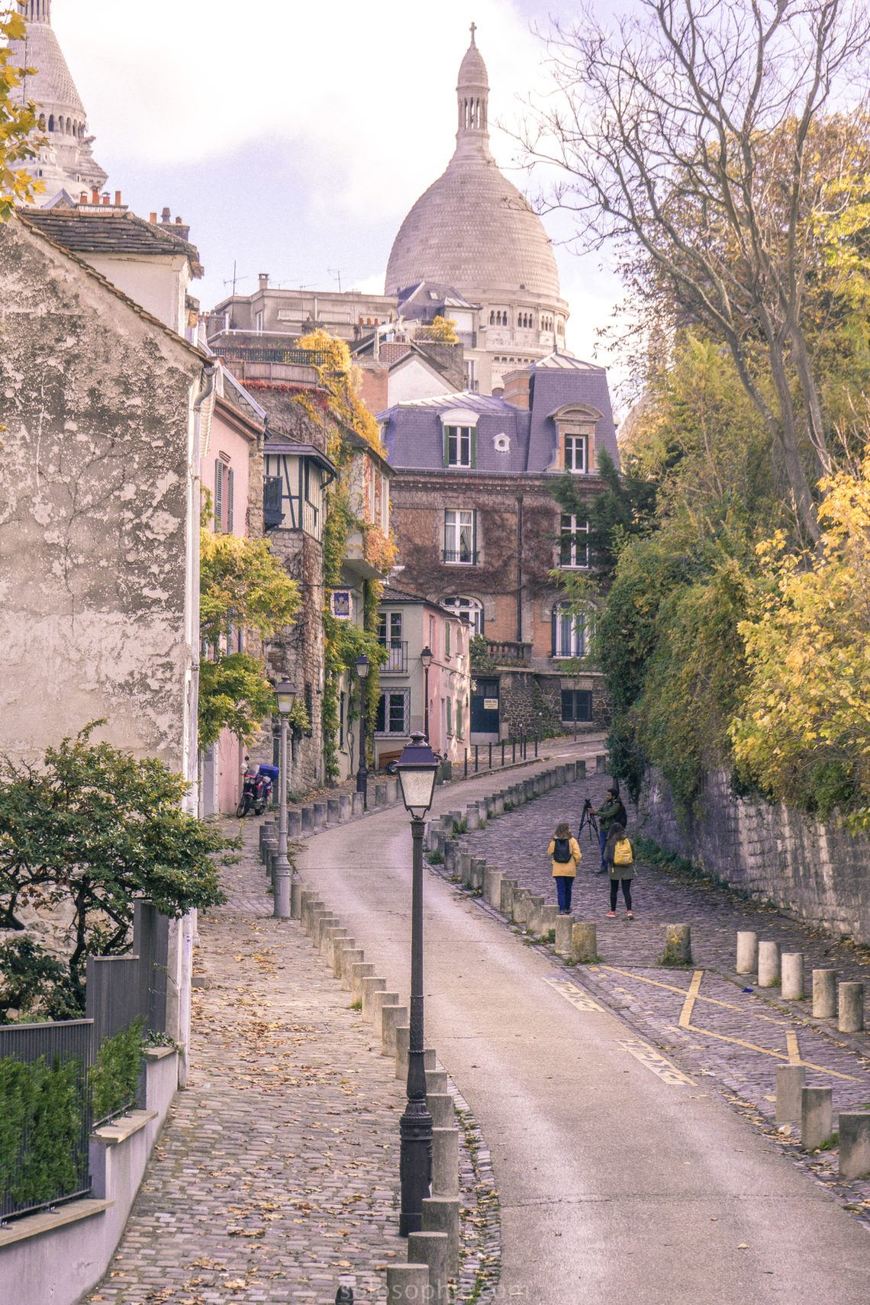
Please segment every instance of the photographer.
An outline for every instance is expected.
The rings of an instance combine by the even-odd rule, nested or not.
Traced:
[[[608,795],[607,800],[596,812],[599,828],[599,845],[601,861],[600,868],[594,873],[601,874],[607,872],[608,868],[605,855],[606,846],[611,830],[618,825],[624,830],[627,825],[627,813],[619,795],[618,785],[612,785],[607,791]]]

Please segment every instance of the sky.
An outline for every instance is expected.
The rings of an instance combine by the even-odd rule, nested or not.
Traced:
[[[207,273],[196,289],[205,309],[230,293],[235,268],[239,292],[251,292],[261,271],[282,286],[382,291],[387,256],[402,219],[420,193],[444,170],[454,145],[456,72],[469,41],[469,21],[477,23],[477,42],[490,70],[490,121],[516,128],[523,116],[525,97],[540,102],[547,92],[545,47],[534,29],[547,30],[550,14],[566,18],[578,10],[574,0],[444,0],[435,5],[399,0],[364,5],[355,0],[246,0],[53,0],[53,23],[87,110],[96,158],[110,174],[107,186],[142,216],[167,206],[189,224]],[[567,346],[581,357],[605,363],[611,360],[597,333],[608,325],[621,289],[599,252],[578,256],[564,247],[571,226],[552,214],[543,220],[556,246],[563,295],[571,306]],[[497,162],[518,186],[534,197],[542,183],[518,166],[518,151],[508,132],[496,127],[492,143]]]

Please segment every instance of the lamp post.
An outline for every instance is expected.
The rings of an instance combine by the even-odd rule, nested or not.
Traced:
[[[291,885],[291,870],[287,853],[288,839],[287,835],[288,745],[288,720],[295,698],[294,688],[287,680],[283,680],[274,689],[280,724],[280,745],[278,809],[279,813],[278,846],[273,885],[273,915],[280,919],[290,919],[292,902]]]
[[[432,1118],[427,1105],[424,1059],[423,932],[423,846],[424,818],[432,804],[438,761],[422,735],[416,732],[401,754],[397,766],[403,802],[411,817],[413,857],[412,866],[412,914],[410,1026],[406,1108],[400,1123],[400,1171],[401,1193],[400,1233],[404,1236],[422,1229],[422,1202],[429,1194],[431,1182],[432,1140]]]
[[[370,665],[368,657],[362,652],[356,662],[356,670],[359,681],[360,694],[359,763],[356,780],[356,791],[363,794],[363,806],[367,810],[367,747],[366,730],[368,701],[367,696],[367,681]]]
[[[429,669],[433,660],[433,654],[431,648],[427,645],[421,650],[420,659],[424,672],[424,735],[428,743],[429,737],[429,693],[428,689],[429,681]]]

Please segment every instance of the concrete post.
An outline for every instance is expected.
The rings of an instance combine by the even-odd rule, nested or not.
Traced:
[[[322,830],[326,827],[327,819],[327,803],[324,801],[316,801],[313,805],[313,830],[318,831]]]
[[[484,872],[484,900],[496,909],[500,908],[501,896],[502,871],[494,866],[486,865]]]
[[[820,968],[812,970],[812,986],[813,998],[812,1013],[814,1018],[835,1018],[837,1011],[837,986],[836,977],[837,973],[834,969]]]
[[[407,1077],[409,1051],[410,1029],[409,1025],[396,1027],[396,1056],[395,1075],[397,1079],[403,1079]]]
[[[409,1263],[425,1264],[428,1268],[429,1284],[429,1294],[428,1301],[433,1305],[447,1305],[448,1257],[448,1237],[444,1232],[411,1232],[408,1237],[408,1257]]]
[[[339,796],[339,818],[342,823],[348,821],[351,817],[353,812],[352,795],[348,793],[344,793]]]
[[[321,953],[326,960],[332,965],[333,961],[335,943],[340,940],[345,944],[348,940],[348,930],[340,926],[329,926],[324,931],[321,943]]]
[[[470,889],[472,882],[472,858],[470,854],[463,851],[460,855],[460,879],[463,886]]]
[[[459,1196],[459,1130],[455,1127],[449,1128],[433,1128],[432,1175],[432,1195],[437,1196]]]
[[[661,963],[665,966],[677,966],[690,965],[692,961],[691,940],[691,930],[689,925],[683,924],[671,924],[665,926],[665,944]]]
[[[353,964],[350,969],[350,988],[352,1000],[362,1002],[363,988],[363,980],[373,976],[375,968],[373,963],[362,962]]]
[[[531,909],[531,892],[527,889],[521,887],[514,890],[512,910],[512,922],[521,927],[526,927]]]
[[[801,1144],[806,1151],[814,1151],[830,1139],[833,1131],[832,1088],[804,1087],[801,1094]]]
[[[392,1265],[387,1267],[387,1305],[420,1305],[430,1299],[430,1283],[427,1263],[415,1263],[404,1265]]]
[[[596,924],[589,922],[577,922],[573,924],[571,935],[571,959],[578,963],[593,963],[598,959],[597,948],[597,935]]]
[[[860,1032],[864,1027],[864,985],[860,982],[841,982],[838,986],[838,1031],[847,1033]]]
[[[449,1197],[433,1196],[422,1200],[422,1228],[423,1232],[444,1233],[447,1237],[447,1269],[449,1278],[454,1278],[458,1275],[460,1251],[460,1202],[458,1197]]]
[[[306,836],[311,834],[313,829],[313,808],[310,806],[303,806],[300,811],[300,830],[302,835]]]
[[[514,892],[517,886],[516,881],[508,878],[503,877],[501,883],[501,895],[499,909],[502,914],[510,918],[512,912]]]
[[[758,987],[773,987],[778,984],[780,977],[780,953],[779,944],[773,941],[759,941],[758,971]]]
[[[758,937],[755,931],[737,931],[736,961],[736,973],[742,975],[756,973],[758,960]]]
[[[363,979],[361,986],[362,1014],[367,1018],[371,1019],[371,1009],[373,994],[379,991],[385,991],[386,987],[386,980],[382,977],[371,976]]]
[[[340,809],[340,802],[338,797],[327,799],[327,823],[331,826],[340,823],[341,816]]]
[[[781,959],[781,994],[784,999],[793,1000],[802,1000],[804,996],[804,958],[802,953],[783,953]]]
[[[386,795],[387,805],[394,805],[398,799],[398,777],[388,777],[385,781]]]
[[[288,840],[293,841],[298,840],[301,836],[302,832],[300,811],[298,810],[288,810]]]
[[[805,1085],[806,1071],[803,1066],[793,1065],[782,1065],[776,1067],[776,1093],[775,1118],[777,1123],[799,1123],[801,1119],[802,1092]]]
[[[355,791],[351,795],[352,816],[360,816],[364,814],[365,807],[364,804],[364,793]]]
[[[396,1033],[399,1027],[407,1027],[409,1016],[408,1007],[399,1005],[383,1005],[381,1012],[382,1042],[382,1054],[395,1058],[397,1047]]]
[[[454,1099],[450,1093],[432,1093],[427,1095],[427,1102],[433,1121],[433,1127],[442,1128],[449,1128],[455,1126],[455,1118]]]
[[[530,901],[530,908],[527,928],[534,937],[540,937],[542,932],[544,901],[542,897],[532,894]]]
[[[315,928],[312,939],[314,945],[318,950],[322,949],[324,937],[327,929],[338,927],[338,916],[328,912],[319,916]]]
[[[555,941],[555,950],[557,955],[566,958],[570,958],[572,953],[572,933],[574,921],[571,916],[557,916],[555,927],[556,936]]]
[[[478,830],[481,826],[479,809],[477,803],[470,803],[467,807],[466,816],[467,828],[469,832]]]
[[[587,775],[587,764],[584,758],[576,761],[576,780],[585,780]]]
[[[542,907],[540,937],[549,940],[549,934],[555,930],[556,922],[560,918],[557,904],[547,904]]]
[[[484,885],[485,860],[481,858],[473,858],[472,865],[472,890],[478,892],[482,892]]]
[[[503,792],[497,792],[494,796],[494,812],[495,816],[500,816],[504,814],[504,806],[505,800]]]
[[[446,1071],[442,1070],[426,1071],[426,1089],[427,1097],[431,1094],[436,1094],[440,1095],[448,1092],[448,1077]]]
[[[870,1177],[870,1112],[841,1112],[838,1117],[839,1139],[839,1171],[841,1178],[852,1179]]]
[[[382,990],[372,993],[370,1020],[377,1036],[383,1038],[383,1009],[388,1006],[399,1006],[399,995],[395,992],[387,992]]]
[[[364,961],[364,950],[356,947],[344,947],[340,955],[340,971],[338,976],[345,988],[350,989],[351,983],[352,967],[356,964]]]
[[[385,783],[376,783],[374,787],[374,805],[378,807],[382,807],[387,805],[387,788]]]

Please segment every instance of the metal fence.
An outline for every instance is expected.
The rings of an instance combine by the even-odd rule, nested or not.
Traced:
[[[485,744],[475,744],[465,749],[463,761],[463,776],[497,769],[539,756],[539,737],[522,736],[518,739],[502,740]]]
[[[141,1096],[144,1067],[136,1094],[105,1119],[94,1119],[88,1076],[103,1042],[141,1021],[144,1031],[165,1032],[169,923],[149,902],[135,902],[133,951],[126,956],[88,958],[85,1020],[0,1026],[0,1119],[11,1140],[0,1157],[0,1222],[87,1195],[91,1188],[88,1161],[88,1140],[94,1128],[132,1107]],[[39,1067],[23,1072],[21,1066]]]
[[[0,1101],[8,1134],[7,1153],[0,1155],[0,1222],[89,1194],[91,1187],[89,1168],[89,1136],[92,1129],[88,1077],[96,1050],[91,1019],[0,1027],[0,1094],[7,1099]],[[18,1073],[18,1066],[29,1066],[29,1072]]]

